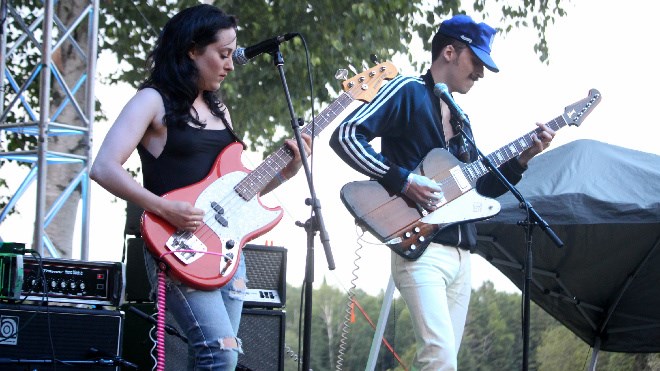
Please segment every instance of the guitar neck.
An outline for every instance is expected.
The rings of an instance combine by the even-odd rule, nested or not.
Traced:
[[[537,128],[486,156],[491,163],[498,167],[534,145],[532,134],[539,134],[542,130]],[[472,183],[474,182],[489,171],[480,159],[469,164],[462,166],[461,169],[466,178]],[[545,124],[551,129],[556,131],[568,125],[563,116],[560,116]]]
[[[250,200],[266,187],[276,176],[279,172],[293,160],[294,155],[291,149],[286,146],[282,146],[276,151],[267,157],[262,163],[235,186],[235,190],[244,200]],[[324,129],[348,107],[355,99],[347,92],[344,93],[315,117],[311,124],[307,125],[301,129],[301,134],[307,134],[313,137],[317,135]]]

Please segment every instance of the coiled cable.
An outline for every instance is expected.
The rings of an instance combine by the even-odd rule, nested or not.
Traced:
[[[358,245],[354,253],[356,257],[353,262],[354,268],[351,273],[353,277],[351,280],[351,287],[347,290],[348,294],[343,323],[342,324],[340,340],[337,355],[336,370],[341,371],[343,366],[343,357],[347,347],[348,335],[350,328],[350,323],[354,322],[354,300],[356,284],[358,277],[357,273],[360,267],[358,264],[362,257],[359,252],[363,247],[361,239],[365,232],[365,231],[359,228],[357,241]]]

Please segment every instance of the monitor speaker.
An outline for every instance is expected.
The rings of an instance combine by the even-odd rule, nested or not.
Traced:
[[[92,370],[108,370],[112,368],[118,370],[121,365],[121,344],[124,318],[122,311],[88,309],[59,306],[40,306],[9,304],[0,304],[0,370],[60,370],[69,369]]]

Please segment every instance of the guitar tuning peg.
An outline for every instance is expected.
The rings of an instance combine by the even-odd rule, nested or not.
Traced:
[[[363,72],[364,70],[368,70],[370,68],[367,62],[365,61],[364,60],[362,64],[362,68]]]
[[[380,64],[380,63],[377,56],[375,54],[371,54],[370,57],[371,61],[376,65]]]
[[[336,73],[335,74],[335,78],[338,80],[343,80],[343,81],[347,80],[348,72],[348,70],[346,69],[338,69]]]

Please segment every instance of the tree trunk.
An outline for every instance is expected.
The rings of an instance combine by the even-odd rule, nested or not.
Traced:
[[[328,336],[328,356],[330,361],[334,368],[335,359],[334,348],[334,335],[332,330],[333,326],[333,307],[330,302],[324,302],[321,307],[325,324],[327,336]]]
[[[53,62],[62,75],[69,89],[72,90],[74,85],[86,71],[88,64],[86,58],[88,50],[88,28],[89,16],[86,21],[81,22],[70,35],[86,54],[81,55],[70,41],[64,42],[58,49],[53,52]],[[80,186],[67,199],[45,231],[62,257],[71,257],[73,249],[73,234],[76,223],[77,208],[81,198]],[[53,204],[84,166],[80,164],[48,164],[47,181],[46,210],[50,210]],[[86,153],[87,134],[64,136],[53,136],[49,138],[48,148],[49,152],[58,152],[82,155]],[[61,1],[55,4],[54,14],[68,27],[78,18],[89,1],[81,0]],[[54,121],[59,123],[77,126],[86,129],[87,124],[80,116],[70,101],[59,116]],[[51,81],[51,103],[50,112],[51,118],[62,102],[67,99],[66,94],[54,77]],[[84,111],[86,99],[86,90],[81,87],[75,95],[75,101]],[[61,37],[62,31],[56,31],[54,26],[53,31],[53,41]],[[93,80],[96,76],[86,76]]]

